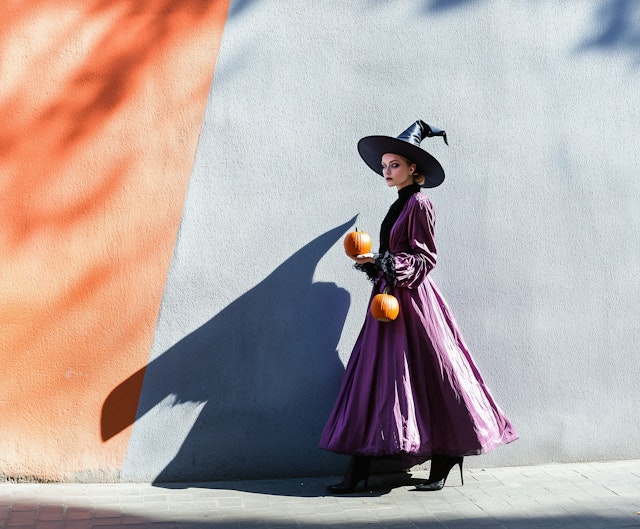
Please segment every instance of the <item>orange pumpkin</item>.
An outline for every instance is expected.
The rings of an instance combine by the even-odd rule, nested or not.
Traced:
[[[372,240],[368,233],[362,231],[358,231],[356,227],[355,231],[348,233],[344,240],[344,247],[347,254],[354,257],[358,255],[369,253],[372,247]]]
[[[370,312],[375,319],[382,322],[387,322],[395,320],[399,313],[399,304],[397,298],[387,293],[387,289],[385,289],[383,293],[375,295],[370,306]]]

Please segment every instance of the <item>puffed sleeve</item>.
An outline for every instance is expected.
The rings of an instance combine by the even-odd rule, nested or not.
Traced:
[[[435,216],[431,202],[426,196],[422,196],[417,200],[409,202],[408,220],[407,224],[408,232],[409,251],[391,254],[393,269],[392,274],[385,272],[388,278],[399,287],[414,288],[421,284],[426,278],[429,272],[435,267],[437,253],[434,238]],[[395,274],[395,280],[388,276]]]

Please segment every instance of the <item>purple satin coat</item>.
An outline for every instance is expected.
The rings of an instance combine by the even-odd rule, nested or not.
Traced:
[[[484,453],[503,443],[514,441],[518,436],[488,390],[469,352],[450,310],[429,274],[436,264],[436,248],[434,242],[434,228],[435,218],[432,205],[427,196],[419,192],[410,198],[391,230],[389,247],[394,259],[397,281],[392,288],[383,276],[374,284],[372,296],[383,291],[386,285],[399,302],[400,312],[396,321],[383,323],[373,319],[368,310],[364,324],[351,354],[336,402],[321,437],[320,448],[340,453],[365,456],[401,455],[408,465],[420,464],[435,454],[462,456]]]

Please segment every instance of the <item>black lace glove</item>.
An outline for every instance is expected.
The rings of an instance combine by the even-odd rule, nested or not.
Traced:
[[[354,266],[355,269],[366,273],[370,281],[374,282],[380,278],[381,274],[385,276],[388,282],[394,285],[396,282],[396,274],[393,256],[388,250],[381,254],[374,254],[374,263],[356,263]]]

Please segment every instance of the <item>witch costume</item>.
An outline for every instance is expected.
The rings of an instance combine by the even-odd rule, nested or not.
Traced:
[[[402,187],[381,226],[379,251],[374,257],[375,263],[355,264],[374,282],[371,298],[386,289],[398,299],[400,310],[397,319],[391,322],[379,322],[368,312],[350,357],[336,402],[321,437],[319,448],[353,456],[343,482],[328,488],[333,493],[352,492],[361,480],[367,482],[370,457],[399,456],[407,468],[431,459],[431,474],[426,483],[418,486],[418,490],[440,490],[452,466],[459,465],[462,475],[462,457],[490,451],[499,445],[516,440],[518,435],[489,392],[471,356],[450,310],[429,273],[436,264],[436,247],[434,241],[435,217],[431,201],[422,193],[418,184]],[[400,154],[408,159],[425,178],[422,187],[435,187],[444,180],[444,171],[436,159],[419,146],[424,137],[441,136],[447,142],[446,132],[418,121],[397,137],[369,136],[359,140],[358,149],[365,163],[377,173],[382,174],[381,159],[384,153]]]

